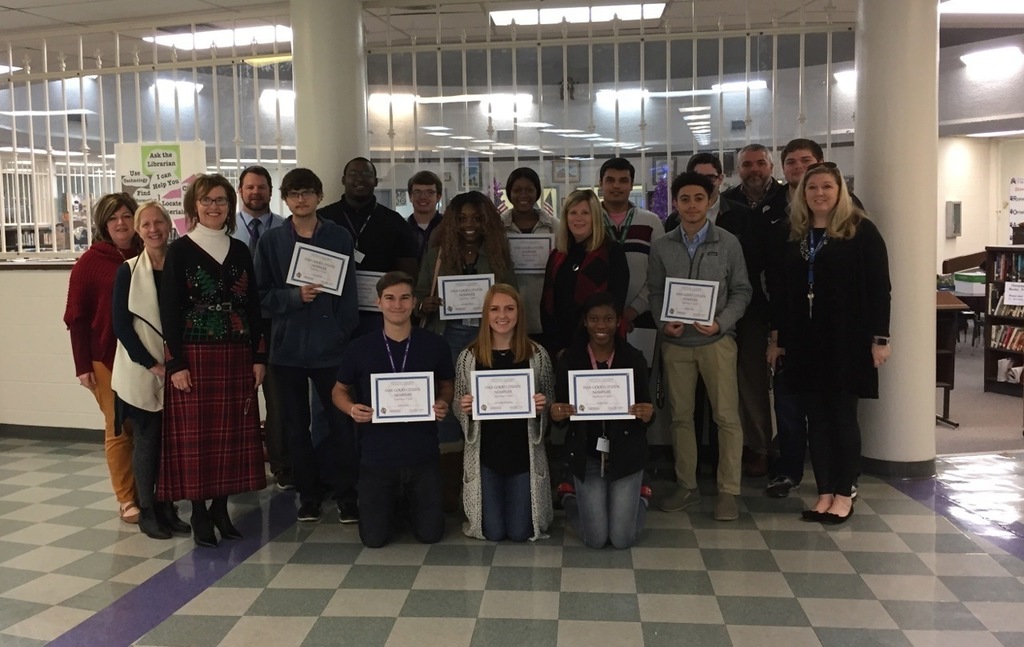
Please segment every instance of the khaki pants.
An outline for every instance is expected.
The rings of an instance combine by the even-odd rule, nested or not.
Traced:
[[[111,371],[102,362],[92,362],[96,385],[93,394],[103,414],[105,422],[105,433],[104,448],[114,493],[119,503],[137,501],[132,463],[133,441],[131,424],[126,422],[122,426],[122,435],[114,436],[115,411],[114,394],[111,385]]]
[[[671,422],[677,482],[687,489],[697,489],[697,448],[694,415],[695,392],[698,375],[703,377],[712,406],[714,419],[718,426],[719,458],[717,478],[719,492],[735,495],[740,495],[741,462],[743,437],[738,410],[737,372],[737,347],[734,339],[727,336],[711,344],[693,347],[685,347],[666,342],[662,343],[662,357],[666,382],[666,391],[671,408]]]

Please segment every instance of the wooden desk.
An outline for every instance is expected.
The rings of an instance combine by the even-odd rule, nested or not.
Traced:
[[[942,414],[936,416],[937,421],[955,428],[959,427],[959,423],[952,421],[949,417],[950,391],[955,387],[955,352],[958,335],[957,326],[957,314],[970,308],[950,291],[937,291],[936,298],[937,326],[936,349],[936,387],[943,389],[943,409]]]

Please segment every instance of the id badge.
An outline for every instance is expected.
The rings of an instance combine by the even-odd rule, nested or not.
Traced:
[[[608,438],[604,436],[597,438],[596,447],[597,451],[603,453],[609,453],[610,449],[610,443]]]
[[[356,248],[353,253],[353,258],[357,264],[361,264],[365,258],[365,254]]]

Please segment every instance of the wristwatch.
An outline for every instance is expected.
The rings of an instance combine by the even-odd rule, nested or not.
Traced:
[[[878,336],[874,336],[872,339],[872,344],[880,346],[885,346],[889,345],[890,341],[890,337]]]

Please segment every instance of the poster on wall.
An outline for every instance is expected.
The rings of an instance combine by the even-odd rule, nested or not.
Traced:
[[[116,171],[122,191],[131,195],[139,203],[151,200],[160,201],[170,215],[179,235],[185,234],[187,230],[183,205],[183,197],[189,185],[196,175],[204,173],[206,169],[205,143],[201,141],[167,143],[121,143],[115,145]]]

